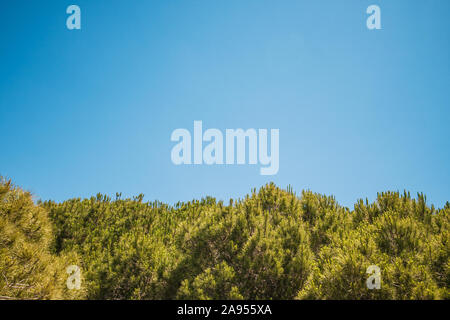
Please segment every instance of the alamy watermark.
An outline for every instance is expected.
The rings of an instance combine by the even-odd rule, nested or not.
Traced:
[[[70,275],[67,279],[66,284],[68,289],[71,290],[75,289],[78,290],[81,288],[81,270],[78,266],[74,265],[72,265],[68,267],[67,266],[66,273]]]
[[[81,28],[81,10],[79,6],[77,5],[71,5],[67,7],[66,12],[66,13],[71,15],[66,19],[66,25],[67,29],[72,30],[80,30]]]
[[[378,290],[381,289],[381,271],[379,267],[375,265],[372,265],[367,268],[366,273],[370,275],[366,281],[367,288],[371,290],[376,289]]]
[[[178,142],[172,149],[171,154],[171,160],[176,165],[189,164],[200,165],[204,164],[209,165],[231,165],[236,164],[241,165],[246,164],[247,146],[248,140],[248,164],[254,165],[259,164],[264,166],[260,168],[260,175],[274,175],[278,173],[279,167],[279,129],[270,129],[270,156],[268,152],[268,129],[248,129],[244,131],[243,129],[226,129],[225,134],[225,149],[224,146],[224,134],[218,129],[207,129],[204,133],[202,121],[194,121],[193,140],[189,130],[185,129],[177,129],[172,132],[171,137],[171,141]],[[208,143],[204,148],[203,146],[204,141]],[[193,145],[193,161],[192,158],[192,143]]]
[[[72,30],[81,30],[81,10],[79,6],[72,4],[67,7],[66,12],[71,16],[67,17],[66,24],[67,29]],[[366,9],[366,13],[370,15],[366,21],[366,25],[369,30],[377,30],[381,29],[381,8],[377,5],[371,5]]]
[[[369,30],[377,30],[381,29],[381,10],[379,6],[375,5],[371,5],[367,8],[366,13],[371,15],[367,18],[366,25]]]

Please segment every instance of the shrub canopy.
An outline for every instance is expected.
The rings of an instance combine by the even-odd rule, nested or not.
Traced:
[[[289,186],[286,191],[269,184],[239,200],[226,204],[211,197],[171,206],[158,202],[143,202],[143,194],[131,199],[111,198],[101,195],[87,199],[74,199],[59,203],[48,201],[34,206],[31,196],[3,180],[0,189],[0,272],[7,277],[0,280],[0,295],[24,298],[153,299],[449,299],[450,264],[449,223],[450,204],[439,210],[427,205],[425,195],[419,194],[415,200],[407,193],[390,192],[380,193],[374,202],[359,200],[352,210],[341,206],[331,197],[306,191],[297,196]],[[61,271],[75,260],[83,274],[82,291],[64,289],[67,274],[61,278]],[[367,267],[377,265],[381,272],[381,289],[369,290],[366,285]]]

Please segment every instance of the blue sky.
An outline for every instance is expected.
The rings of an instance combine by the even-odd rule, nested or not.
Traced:
[[[284,188],[290,183],[296,191],[306,189],[335,196],[341,204],[352,207],[358,198],[374,199],[377,192],[389,190],[424,192],[429,202],[441,207],[450,199],[450,70],[449,66],[450,48],[450,1],[322,0],[231,0],[115,1],[107,0],[41,1],[9,0],[0,3],[0,129],[2,133],[0,148],[0,173],[35,194],[36,198],[62,200],[77,197],[89,197],[99,192],[113,196],[118,191],[129,197],[143,192],[146,199],[172,203],[210,195],[225,200],[242,196],[270,181]],[[205,129],[263,128],[280,130],[280,170],[276,176],[260,176],[259,165],[229,166],[175,166],[171,161],[171,132],[179,127],[193,130],[193,120],[202,120]],[[66,9],[71,3],[81,7],[82,30],[66,29]],[[381,7],[382,30],[368,30],[366,8],[373,3]]]

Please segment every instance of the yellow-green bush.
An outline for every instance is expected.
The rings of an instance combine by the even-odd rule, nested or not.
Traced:
[[[36,206],[29,195],[3,181],[0,193],[0,271],[8,280],[0,279],[1,295],[19,298],[153,299],[449,299],[450,264],[449,223],[450,204],[439,210],[427,205],[425,197],[419,194],[415,200],[407,193],[389,192],[379,194],[375,202],[358,201],[352,210],[339,205],[334,198],[304,190],[298,197],[290,187],[284,191],[271,183],[228,205],[210,198],[170,206],[157,202],[145,203],[142,194],[132,199],[110,198],[100,195],[87,199],[74,199],[59,203],[49,201]],[[65,290],[65,267],[75,262],[82,269],[82,291]],[[366,285],[367,267],[377,265],[381,272],[381,289],[369,290]]]
[[[50,253],[50,243],[53,239],[52,226],[45,209],[34,204],[31,195],[12,185],[10,181],[0,178],[0,297],[4,299],[51,299],[76,298],[82,296],[81,292],[69,292],[66,286],[66,279],[65,268],[70,265],[70,261],[76,261],[76,255],[72,254],[68,257],[58,257]]]

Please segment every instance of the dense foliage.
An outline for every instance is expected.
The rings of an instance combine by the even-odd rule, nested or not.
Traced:
[[[427,205],[425,197],[420,193],[415,200],[409,194],[392,192],[379,194],[374,203],[360,200],[352,210],[340,206],[334,198],[305,191],[298,197],[290,188],[283,190],[270,183],[242,199],[225,204],[212,198],[169,206],[158,202],[146,203],[141,195],[132,199],[121,199],[119,194],[114,200],[102,195],[88,199],[73,199],[61,203],[47,202],[34,206],[29,195],[11,187],[3,181],[0,195],[0,272],[10,280],[6,283],[0,278],[0,295],[43,298],[74,297],[93,299],[449,299],[450,266],[449,221],[450,203],[438,210]],[[76,260],[82,271],[83,281],[77,296],[60,288],[66,281],[55,275],[61,264],[71,265]],[[381,289],[368,290],[366,268],[375,264],[381,269]],[[28,261],[18,258],[16,253],[26,248],[18,242],[37,247],[26,252],[36,252],[36,256],[30,254],[27,259],[35,259],[39,267],[29,274]],[[10,283],[31,283],[39,279],[41,291],[12,289]]]
[[[50,244],[53,238],[52,226],[45,209],[35,205],[30,194],[12,185],[9,181],[0,178],[0,299],[52,299],[81,297],[85,291],[70,292],[65,285],[66,277],[64,269],[67,263],[78,261],[73,253],[59,257],[50,253]]]

